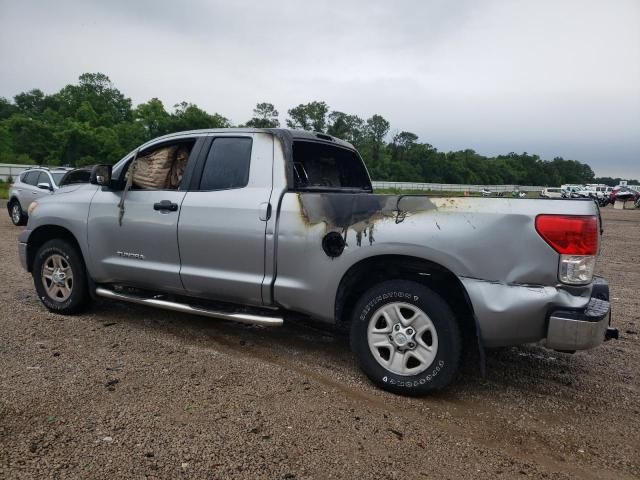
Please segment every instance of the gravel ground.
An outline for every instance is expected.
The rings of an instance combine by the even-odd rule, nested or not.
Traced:
[[[548,478],[613,479],[640,478],[640,211],[604,210],[605,239],[598,269],[611,282],[614,322],[622,337],[594,350],[570,355],[530,346],[489,351],[487,379],[481,379],[476,365],[468,361],[455,384],[445,392],[423,399],[404,398],[378,390],[359,371],[343,337],[296,324],[277,329],[250,327],[102,300],[81,316],[63,317],[47,313],[35,296],[30,276],[21,270],[15,249],[18,231],[3,214],[0,224],[0,251],[6,279],[0,291],[3,314],[0,329],[0,478],[434,478]]]

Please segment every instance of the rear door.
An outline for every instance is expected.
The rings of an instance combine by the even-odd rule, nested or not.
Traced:
[[[37,188],[37,184],[40,177],[41,170],[36,170],[34,171],[30,171],[24,174],[22,178],[22,183],[18,192],[18,197],[23,211],[26,211],[30,203],[38,197],[42,195],[43,191]]]
[[[271,134],[257,133],[232,133],[212,136],[204,147],[189,190],[182,204],[178,232],[178,238],[182,265],[180,275],[184,286],[189,294],[219,300],[259,305],[263,303],[261,288],[265,271],[265,231],[270,212],[269,203],[272,189],[273,139]]]
[[[88,221],[88,237],[94,280],[100,283],[120,283],[134,286],[171,292],[183,293],[183,287],[179,277],[180,263],[180,256],[178,248],[177,227],[182,203],[187,190],[182,185],[177,189],[131,189],[126,193],[122,223],[119,222],[119,210],[118,205],[124,193],[122,190],[98,189],[92,200]],[[192,162],[196,157],[203,138],[197,141],[193,138],[182,138],[174,143],[194,142],[183,179],[187,177]],[[173,144],[167,141],[144,148],[147,151]]]

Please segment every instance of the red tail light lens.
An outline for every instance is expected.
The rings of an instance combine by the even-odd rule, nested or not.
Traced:
[[[595,216],[584,216],[550,215],[543,214],[536,217],[535,226],[537,232],[556,252],[566,255],[596,255],[598,248],[598,244],[599,238],[597,220]]]

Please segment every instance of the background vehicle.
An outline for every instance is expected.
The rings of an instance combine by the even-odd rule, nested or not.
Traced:
[[[10,217],[15,226],[24,225],[27,223],[27,211],[29,206],[32,201],[44,195],[48,195],[59,188],[59,183],[62,178],[72,168],[60,167],[52,169],[45,167],[36,167],[27,169],[17,177],[9,192],[9,199],[7,206]]]
[[[577,193],[584,189],[584,185],[562,185],[561,187],[562,193],[562,197],[565,198],[579,198],[582,196]]]
[[[616,201],[628,201],[637,202],[640,198],[640,191],[635,190],[627,186],[615,186],[609,195],[609,199],[610,203],[615,204]]]
[[[63,186],[81,183],[89,183],[93,166],[88,166],[70,170],[63,176],[59,183],[59,187],[63,187]]]
[[[547,347],[565,351],[592,348],[614,333],[609,327],[608,284],[593,275],[600,230],[597,206],[591,201],[565,202],[487,197],[439,197],[373,194],[370,178],[360,157],[352,145],[325,134],[279,129],[222,129],[177,133],[148,142],[113,166],[99,165],[92,170],[90,184],[74,184],[34,203],[27,228],[19,236],[19,251],[23,266],[32,273],[38,297],[50,311],[65,314],[77,312],[92,295],[229,320],[275,326],[290,318],[317,319],[347,332],[361,367],[375,384],[395,392],[420,395],[449,384],[457,371],[462,351],[542,341]]]
[[[601,184],[588,184],[581,189],[576,192],[578,197],[587,198],[592,198],[600,200],[604,198],[607,194],[607,190],[611,188]]]
[[[541,191],[540,196],[544,198],[562,198],[562,189],[560,188],[553,188],[549,187],[551,188],[545,188]]]

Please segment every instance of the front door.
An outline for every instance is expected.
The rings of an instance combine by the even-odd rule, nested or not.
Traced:
[[[124,192],[100,188],[93,197],[88,218],[88,240],[90,252],[91,271],[97,283],[120,283],[128,285],[170,292],[183,293],[183,289],[179,274],[180,264],[177,229],[181,206],[186,193],[184,189],[137,189],[133,188],[126,193],[122,223],[119,222],[119,210],[118,205]],[[191,158],[196,154],[197,148],[191,148]]]

